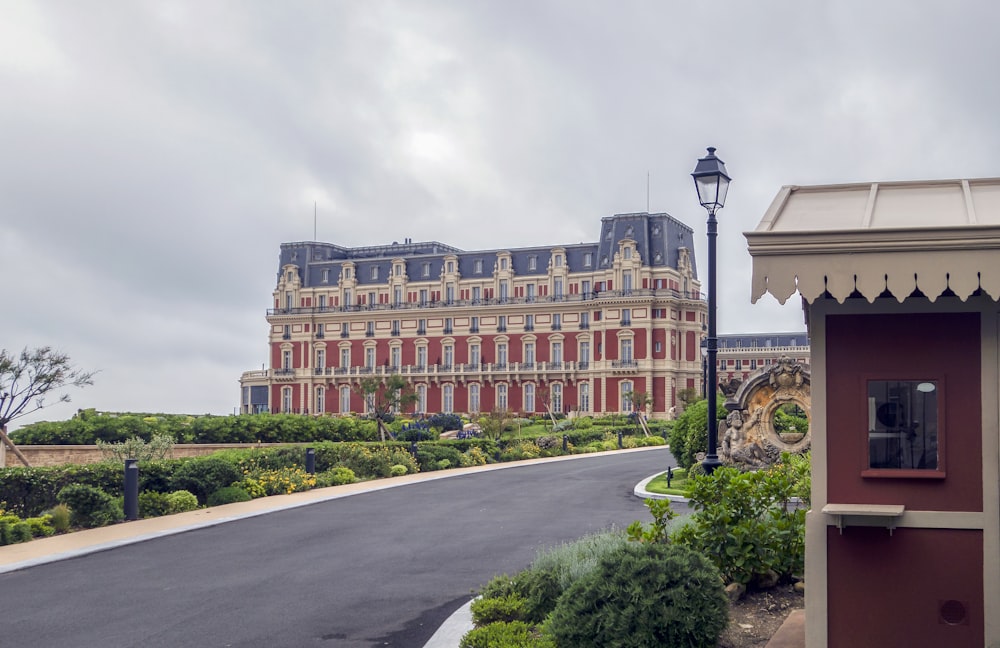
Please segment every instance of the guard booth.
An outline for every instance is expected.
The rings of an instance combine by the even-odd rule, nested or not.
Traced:
[[[752,301],[769,292],[782,304],[797,292],[802,300],[812,345],[812,507],[806,521],[806,632],[808,647],[1000,647],[1000,455],[998,326],[1000,303],[1000,179],[783,187],[755,231],[745,233],[753,261]]]

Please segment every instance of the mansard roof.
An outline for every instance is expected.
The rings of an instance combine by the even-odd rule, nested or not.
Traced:
[[[448,255],[457,258],[457,269],[461,277],[492,276],[500,254],[509,254],[515,276],[547,275],[554,249],[562,250],[570,273],[603,270],[611,267],[615,251],[622,240],[629,239],[635,241],[642,265],[677,268],[681,247],[689,250],[693,276],[697,277],[694,255],[693,229],[665,213],[652,214],[639,212],[604,217],[601,222],[601,235],[598,242],[586,243],[543,245],[516,248],[467,251],[435,241],[414,242],[409,239],[387,245],[350,248],[323,242],[294,242],[281,244],[278,273],[287,265],[298,265],[304,286],[336,284],[340,279],[344,262],[352,262],[356,268],[355,277],[359,285],[384,284],[390,275],[393,259],[402,259],[406,265],[406,274],[411,281],[431,280],[440,278]]]

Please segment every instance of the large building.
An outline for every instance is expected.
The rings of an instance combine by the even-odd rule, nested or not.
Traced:
[[[554,411],[594,414],[631,411],[630,391],[651,394],[650,417],[665,418],[677,402],[678,390],[702,388],[701,343],[707,310],[696,271],[692,229],[668,215],[641,212],[603,217],[598,242],[505,249],[464,251],[436,242],[410,241],[357,249],[319,242],[286,243],[281,246],[277,283],[267,318],[270,328],[270,368],[245,372],[241,378],[242,412],[363,413],[365,404],[355,388],[363,377],[399,374],[411,384],[418,398],[412,410],[417,413],[453,412],[474,414],[498,408],[527,413],[544,411],[546,399]]]

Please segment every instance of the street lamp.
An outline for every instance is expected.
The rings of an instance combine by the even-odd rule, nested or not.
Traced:
[[[699,202],[708,212],[707,228],[708,250],[708,333],[706,341],[707,353],[706,363],[707,377],[705,388],[707,396],[707,418],[708,452],[702,464],[706,473],[710,474],[721,464],[717,455],[717,409],[716,394],[717,348],[716,313],[717,309],[716,266],[716,249],[717,229],[716,212],[724,206],[730,180],[723,161],[715,156],[715,147],[708,147],[706,156],[699,159],[692,175],[698,192]]]

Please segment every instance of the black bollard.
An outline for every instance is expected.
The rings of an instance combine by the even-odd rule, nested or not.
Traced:
[[[617,436],[618,444],[618,448],[621,449],[623,448],[623,438],[622,431],[618,429]]]
[[[139,519],[138,502],[138,463],[136,459],[126,459],[124,466],[124,506],[125,520],[132,521]]]
[[[305,470],[307,474],[315,474],[315,448],[306,448],[305,466]]]
[[[567,452],[568,450],[568,435],[564,434],[562,438],[562,448],[563,452]]]
[[[671,486],[671,482],[673,475],[673,471],[672,467],[668,467],[666,475],[668,488],[672,487]]]

